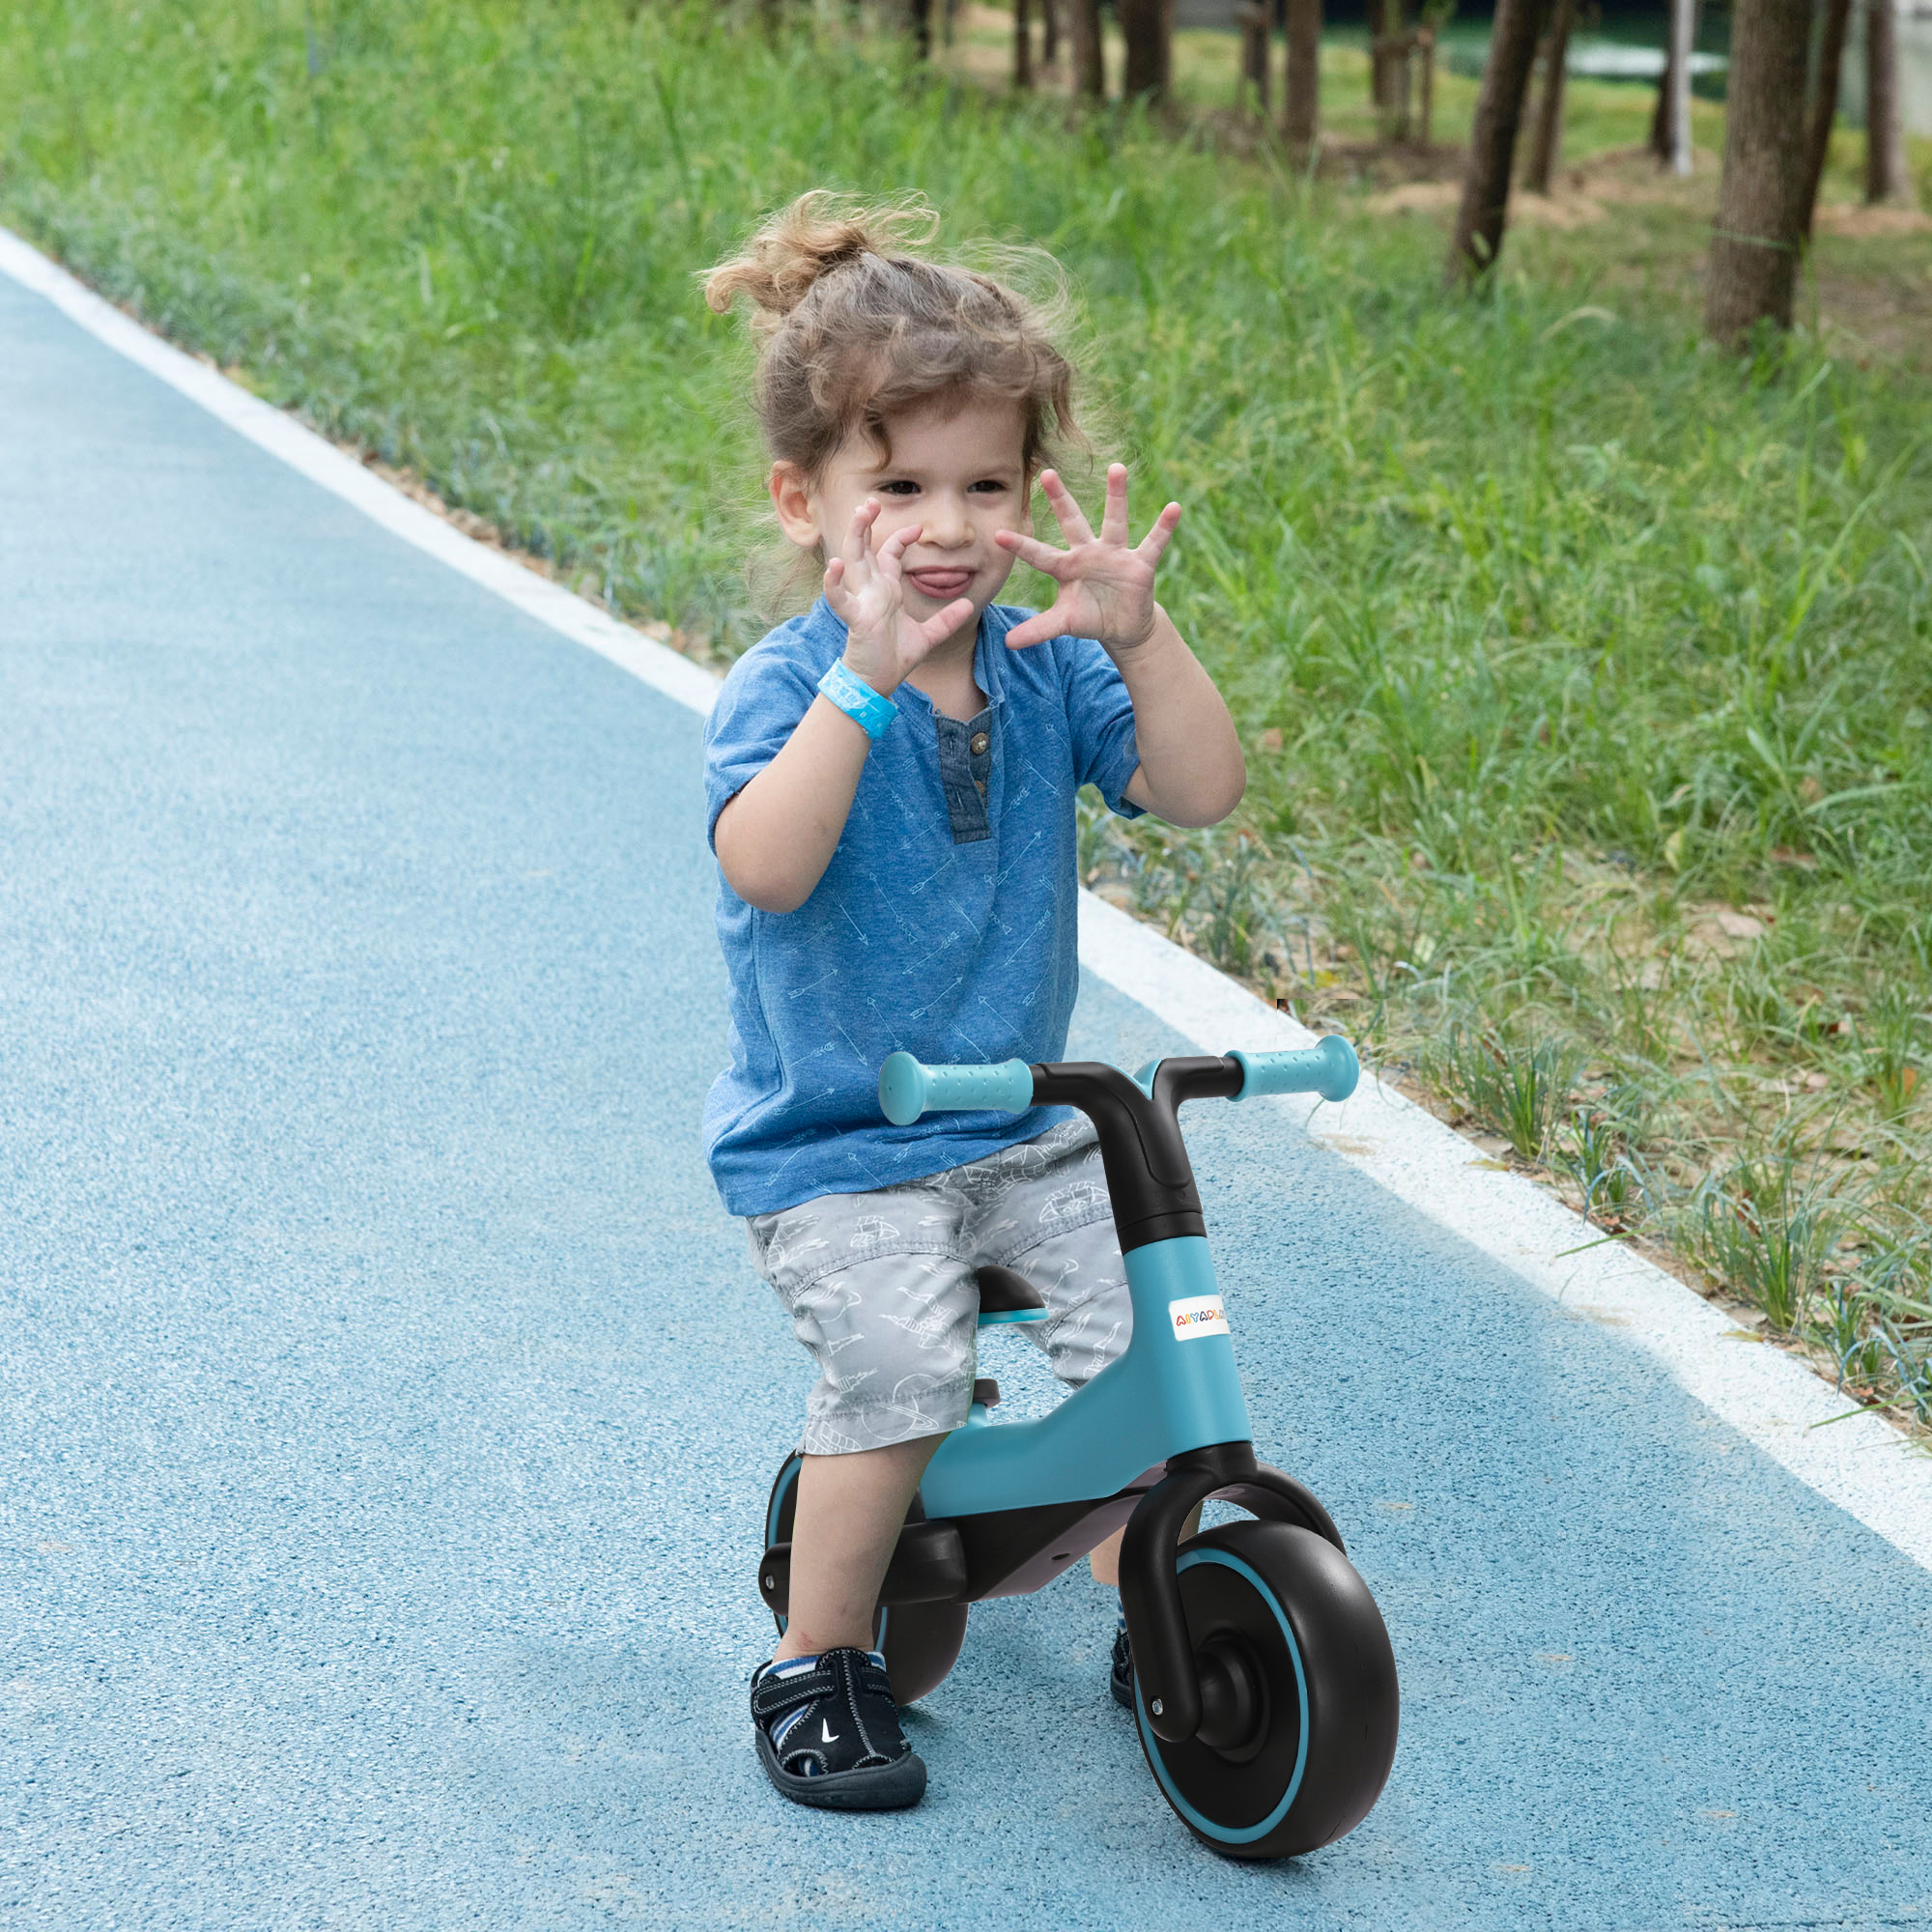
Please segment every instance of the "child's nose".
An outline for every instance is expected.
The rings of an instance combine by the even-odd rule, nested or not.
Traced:
[[[934,547],[947,548],[957,547],[970,539],[970,526],[962,505],[948,504],[930,511],[922,531],[922,540]]]

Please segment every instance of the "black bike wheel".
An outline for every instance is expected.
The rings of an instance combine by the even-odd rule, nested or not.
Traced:
[[[1367,1816],[1387,1779],[1398,1737],[1398,1688],[1393,1655],[1380,1614],[1357,1573],[1332,1545],[1296,1524],[1242,1520],[1208,1532],[1185,1544],[1177,1556],[1182,1601],[1192,1645],[1219,1652],[1247,1675],[1258,1719],[1250,1734],[1230,1749],[1217,1749],[1196,1738],[1175,1744],[1152,1731],[1138,1682],[1135,1699],[1141,1743],[1162,1794],[1189,1829],[1215,1851],[1235,1859],[1269,1859],[1305,1853],[1339,1838]]]
[[[776,1475],[770,1492],[765,1521],[764,1548],[791,1539],[795,1514],[798,1477],[803,1458],[795,1451],[784,1460]],[[773,1612],[779,1635],[782,1636],[786,1627],[786,1617]]]
[[[936,1603],[895,1606],[878,1612],[881,1621],[875,1646],[882,1651],[896,1704],[908,1706],[936,1689],[950,1673],[962,1649],[968,1623],[967,1604]]]
[[[950,1673],[963,1646],[968,1621],[968,1605],[945,1603],[905,1605],[874,1611],[873,1647],[883,1653],[895,1702],[906,1706],[933,1690]],[[796,1484],[802,1458],[794,1452],[781,1465],[770,1492],[766,1520],[766,1546],[791,1539],[796,1504]],[[923,1520],[923,1508],[916,1496],[908,1514],[908,1520]],[[779,1634],[784,1634],[786,1619],[774,1613]]]

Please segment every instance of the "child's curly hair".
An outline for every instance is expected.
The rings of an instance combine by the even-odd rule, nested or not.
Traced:
[[[704,279],[705,299],[714,312],[726,313],[742,293],[755,304],[751,324],[761,341],[754,402],[771,455],[814,480],[854,429],[862,429],[889,459],[888,417],[910,409],[989,396],[1018,405],[1024,424],[1023,459],[1028,475],[1037,475],[1062,439],[1082,440],[1072,409],[1073,368],[1052,338],[1066,304],[1063,287],[1046,303],[1035,302],[979,271],[904,252],[931,242],[938,213],[917,197],[876,208],[816,189],[801,196],[759,227],[742,253],[713,269]]]

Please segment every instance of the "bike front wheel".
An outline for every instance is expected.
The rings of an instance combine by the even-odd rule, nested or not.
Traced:
[[[1269,1859],[1310,1852],[1344,1835],[1368,1814],[1383,1787],[1393,1761],[1398,1730],[1398,1686],[1393,1655],[1383,1621],[1366,1586],[1342,1552],[1305,1528],[1281,1522],[1240,1521],[1212,1529],[1181,1546],[1177,1560],[1183,1609],[1196,1657],[1210,1657],[1239,1687],[1244,1728],[1210,1745],[1199,1736],[1174,1744],[1154,1734],[1138,1680],[1134,1703],[1144,1753],[1166,1800],[1191,1831],[1212,1849],[1230,1858]]]

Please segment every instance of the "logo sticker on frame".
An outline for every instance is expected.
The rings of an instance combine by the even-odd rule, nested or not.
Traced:
[[[1171,1301],[1168,1306],[1170,1322],[1177,1339],[1184,1341],[1212,1335],[1229,1336],[1231,1332],[1220,1297],[1209,1295]]]

